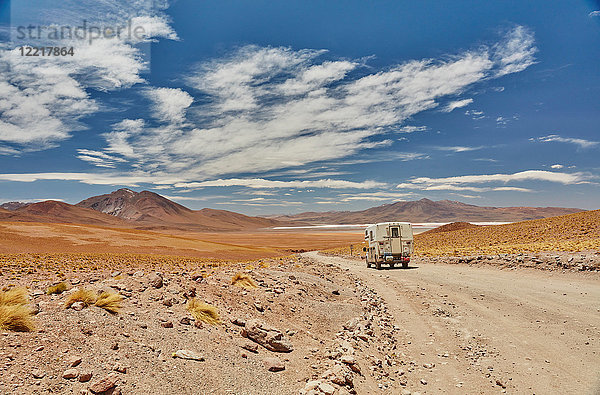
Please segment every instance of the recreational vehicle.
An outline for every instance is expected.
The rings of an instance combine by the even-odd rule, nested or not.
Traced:
[[[386,222],[368,226],[365,231],[365,240],[369,247],[362,248],[366,253],[366,263],[369,268],[373,263],[377,269],[380,269],[382,264],[385,263],[392,267],[397,264],[402,264],[402,268],[407,268],[410,261],[410,257],[413,251],[413,233],[411,224],[406,222]]]

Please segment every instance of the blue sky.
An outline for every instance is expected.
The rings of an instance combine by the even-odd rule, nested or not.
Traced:
[[[213,207],[252,214],[361,209],[395,201],[425,198],[459,200],[470,204],[502,206],[564,206],[596,209],[600,200],[600,3],[593,1],[492,1],[382,1],[371,3],[360,1],[151,1],[31,1],[0,2],[0,201],[58,199],[71,203],[122,187],[153,190],[191,208]],[[85,20],[88,28],[140,27],[142,35],[92,38],[92,29],[86,39],[48,37],[52,27],[79,27]],[[74,57],[23,57],[18,49],[21,45],[74,47]],[[23,35],[27,26],[43,27],[41,36]]]

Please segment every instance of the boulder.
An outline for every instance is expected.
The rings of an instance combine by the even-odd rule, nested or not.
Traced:
[[[261,345],[270,351],[279,352],[289,352],[293,351],[293,345],[285,335],[279,330],[269,326],[263,322],[253,319],[246,322],[245,328],[242,332],[242,335]]]

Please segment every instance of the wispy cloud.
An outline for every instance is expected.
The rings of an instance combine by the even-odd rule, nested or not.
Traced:
[[[451,102],[442,109],[443,112],[451,112],[456,109],[464,107],[472,103],[473,103],[473,99],[470,98]]]
[[[593,11],[588,14],[591,17],[600,17],[600,10],[595,10],[597,11]]]
[[[258,178],[248,179],[235,179],[221,179],[209,181],[182,183],[176,183],[174,186],[178,188],[193,188],[216,187],[243,186],[242,187],[265,189],[276,188],[322,188],[345,189],[353,188],[354,189],[370,189],[384,187],[389,184],[373,181],[356,182],[352,181],[327,179],[319,180],[304,180],[286,181],[270,180]]]
[[[486,117],[483,111],[477,110],[467,110],[466,112],[465,110],[465,115],[470,116],[472,119],[477,120],[483,119],[486,118]]]
[[[450,151],[456,153],[462,152],[466,152],[478,150],[485,148],[487,148],[484,146],[437,146],[439,147],[435,147],[435,149],[443,151]]]
[[[531,138],[530,141],[539,142],[557,142],[573,144],[578,146],[581,148],[589,148],[597,146],[600,142],[577,138],[570,138],[562,137],[558,135],[553,134],[551,135],[535,138]]]
[[[574,173],[554,172],[539,170],[529,170],[510,174],[467,175],[454,177],[436,178],[422,177],[411,179],[396,186],[401,189],[436,190],[465,191],[485,192],[494,191],[508,191],[531,192],[530,188],[517,187],[513,186],[480,186],[479,184],[501,183],[531,181],[542,181],[558,183],[567,185],[587,183],[594,177],[590,175],[582,173]]]
[[[426,131],[428,130],[427,126],[421,126],[405,125],[407,126],[400,127],[398,130],[398,132],[405,133],[409,133]]]
[[[10,47],[8,43],[0,44],[0,142],[7,142],[22,150],[37,150],[49,148],[70,137],[73,132],[87,128],[81,121],[86,117],[98,112],[102,105],[90,96],[91,91],[110,91],[129,87],[144,81],[140,74],[147,67],[140,50],[134,45],[141,42],[148,42],[160,37],[176,40],[176,36],[165,17],[151,5],[134,2],[130,4],[114,0],[94,1],[82,1],[64,0],[46,9],[43,4],[36,4],[36,12],[28,14],[30,19],[27,24],[34,22],[39,26],[79,26],[84,19],[90,25],[102,26],[108,20],[115,25],[122,25],[128,20],[135,26],[144,29],[146,33],[136,41],[124,38],[98,38],[92,42],[67,38],[62,40],[54,39],[50,42],[44,37],[31,44],[74,47],[75,56],[53,56],[47,57],[21,56],[18,49]]]
[[[432,59],[414,60],[372,74],[356,73],[362,62],[347,60],[323,60],[327,51],[320,50],[249,46],[241,48],[228,56],[201,64],[187,79],[191,91],[198,91],[206,96],[202,102],[189,105],[189,100],[173,101],[168,113],[180,120],[186,112],[185,122],[172,122],[157,127],[147,126],[130,130],[119,124],[107,137],[107,152],[114,154],[123,152],[137,168],[181,175],[187,178],[208,179],[236,173],[257,173],[302,166],[316,162],[338,161],[366,150],[390,146],[394,142],[384,136],[391,131],[410,132],[423,131],[422,127],[400,126],[413,115],[439,105],[438,101],[446,96],[458,94],[477,82],[521,70],[530,63],[523,53],[531,53],[533,37],[527,30],[517,27],[499,43],[436,60]],[[188,97],[185,91],[177,90],[182,99]]]

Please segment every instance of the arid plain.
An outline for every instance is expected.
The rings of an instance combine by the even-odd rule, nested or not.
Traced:
[[[106,217],[60,203],[49,203],[6,213],[0,225],[0,337],[0,393],[140,394],[145,393],[288,394],[455,393],[595,393],[600,387],[596,368],[600,363],[600,242],[598,210],[496,226],[477,226],[456,222],[415,236],[416,253],[408,270],[368,270],[361,258],[363,231],[271,230],[278,220],[246,217],[225,212],[189,212],[148,195],[168,222],[142,216],[142,225],[130,226],[116,216]],[[214,224],[228,229],[200,231],[181,218],[228,218]],[[86,213],[83,222],[48,220],[48,211]],[[135,196],[137,210],[142,212],[148,201]],[[157,222],[170,225],[156,228]]]

